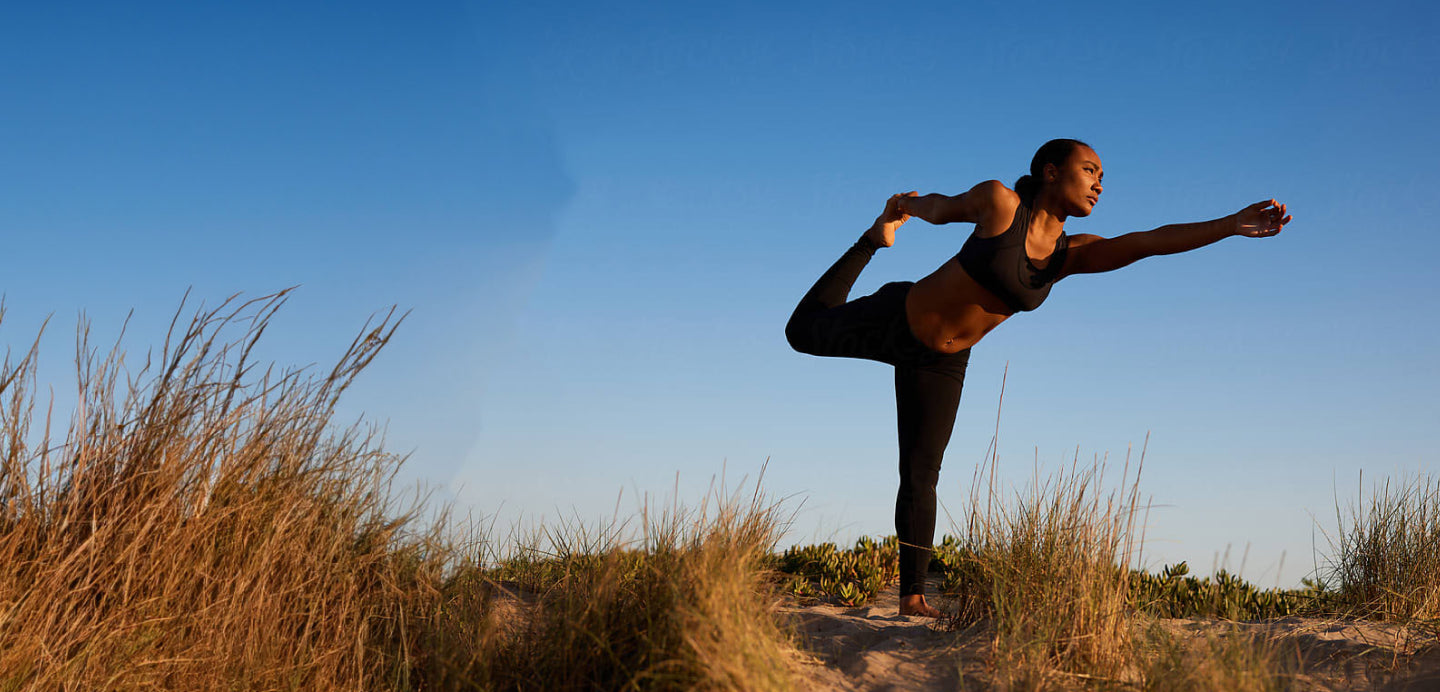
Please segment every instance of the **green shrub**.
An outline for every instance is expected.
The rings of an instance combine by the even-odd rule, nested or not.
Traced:
[[[845,606],[858,606],[870,601],[880,592],[898,580],[898,565],[899,543],[897,537],[891,536],[878,541],[862,536],[850,550],[841,550],[833,543],[788,548],[779,558],[778,568],[789,576],[787,588],[792,595],[804,599],[826,600]]]

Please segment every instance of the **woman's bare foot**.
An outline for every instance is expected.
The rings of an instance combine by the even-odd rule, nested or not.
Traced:
[[[895,231],[909,219],[910,215],[899,210],[898,200],[902,196],[897,194],[892,196],[887,202],[884,210],[872,226],[863,235],[868,238],[878,247],[892,247],[895,240]]]
[[[943,617],[943,613],[927,603],[923,594],[916,594],[914,595],[904,596],[900,597],[899,614],[905,616],[919,616],[937,618]]]

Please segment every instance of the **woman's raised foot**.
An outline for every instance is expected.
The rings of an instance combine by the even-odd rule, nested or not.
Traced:
[[[895,240],[895,231],[909,219],[910,215],[900,210],[899,205],[900,194],[895,194],[887,201],[884,211],[878,216],[874,224],[863,235],[878,247],[892,247]]]

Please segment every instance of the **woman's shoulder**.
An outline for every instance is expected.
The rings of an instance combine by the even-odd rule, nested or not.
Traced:
[[[964,195],[972,205],[976,222],[975,234],[981,237],[992,237],[1001,233],[1010,226],[1021,203],[1020,195],[997,180],[987,180],[976,185]]]
[[[1013,206],[1019,204],[1020,198],[1018,194],[999,180],[986,180],[976,185],[966,192],[966,196],[973,196],[977,203],[995,206]]]

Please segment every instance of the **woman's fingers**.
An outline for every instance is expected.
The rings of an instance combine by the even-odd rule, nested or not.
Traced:
[[[897,193],[891,196],[887,201],[884,209],[878,221],[883,223],[898,222],[903,223],[909,218],[909,214],[901,209],[899,203],[902,195]]]
[[[1283,226],[1291,222],[1292,218],[1287,212],[1287,205],[1277,202],[1274,198],[1254,203],[1245,208],[1241,213],[1240,223],[1245,229],[1244,234],[1253,237],[1267,237],[1279,233]]]
[[[1269,237],[1278,234],[1286,224],[1290,223],[1292,218],[1287,212],[1287,206],[1272,198],[1253,203],[1236,214],[1237,228],[1238,234],[1250,237]]]

